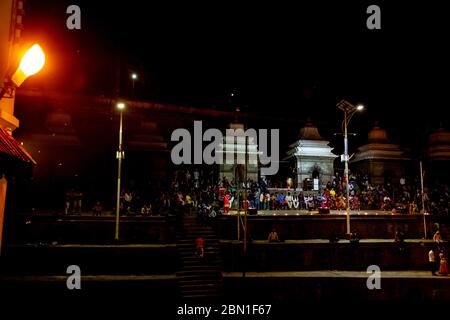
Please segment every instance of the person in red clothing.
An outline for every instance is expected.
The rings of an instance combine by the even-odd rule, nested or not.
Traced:
[[[201,236],[200,236],[196,238],[195,243],[196,247],[196,251],[197,255],[201,258],[203,258],[204,254],[204,250],[205,242],[204,238]]]
[[[230,207],[230,195],[227,193],[224,198],[224,213],[227,214],[228,214]]]
[[[439,256],[440,260],[440,264],[439,273],[442,275],[448,275],[449,271],[448,270],[447,258],[447,254],[445,250],[441,250]]]

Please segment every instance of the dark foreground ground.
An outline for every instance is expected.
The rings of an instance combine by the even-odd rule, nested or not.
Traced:
[[[233,240],[233,216],[217,220],[216,227],[199,224],[192,216],[180,224],[173,217],[125,218],[121,234],[128,239],[121,243],[100,243],[96,240],[112,235],[113,225],[111,217],[19,217],[13,229],[18,241],[5,245],[0,260],[0,310],[12,309],[12,314],[18,317],[24,313],[43,318],[57,316],[60,320],[73,316],[78,318],[169,319],[237,319],[384,318],[415,319],[420,312],[433,312],[434,316],[450,314],[450,276],[432,276],[428,270],[428,251],[436,245],[430,239],[408,238],[401,246],[390,238],[362,238],[359,243],[353,244],[341,238],[338,243],[330,243],[326,236],[333,230],[342,230],[344,220],[339,217],[326,216],[279,218],[256,217],[250,221],[254,237],[248,242],[247,255],[243,257],[243,242]],[[421,220],[416,217],[373,217],[360,219],[360,228],[367,234],[381,231],[389,235],[399,226],[410,235],[420,234]],[[193,286],[206,279],[209,268],[219,272],[222,293],[215,297],[206,295],[195,299],[187,299],[181,290],[180,279],[184,281],[195,275]],[[201,231],[207,238],[205,259],[197,262],[193,252],[193,239]],[[70,276],[66,268],[75,264],[81,268],[81,289],[68,290],[67,283]],[[367,282],[371,274],[366,270],[369,265],[380,266],[380,289],[368,289]],[[274,224],[287,237],[278,243],[269,243],[263,237]],[[72,241],[81,238],[92,243]],[[148,240],[140,243],[141,238]]]
[[[84,277],[81,289],[69,291],[66,287],[66,277],[50,277],[39,279],[27,278],[2,280],[1,284],[2,308],[3,312],[10,308],[15,316],[29,316],[43,318],[89,318],[160,319],[303,319],[311,318],[324,319],[345,318],[350,312],[352,319],[364,318],[373,319],[389,318],[414,319],[422,313],[432,309],[435,316],[448,315],[448,291],[450,287],[450,278],[430,277],[422,272],[397,272],[385,275],[381,282],[382,286],[380,290],[369,291],[365,286],[366,277],[365,273],[321,271],[310,273],[266,273],[262,274],[248,273],[244,280],[241,273],[224,274],[225,294],[223,298],[214,302],[206,302],[181,299],[177,294],[176,280],[171,276],[106,276]],[[179,313],[197,307],[211,308],[211,314],[184,315]],[[393,291],[401,295],[386,299]],[[431,298],[428,293],[435,294]],[[241,311],[236,311],[239,305]]]

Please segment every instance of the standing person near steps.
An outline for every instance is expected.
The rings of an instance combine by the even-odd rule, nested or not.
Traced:
[[[442,275],[446,275],[449,273],[448,270],[447,258],[447,254],[446,250],[442,249],[439,254],[440,262],[439,273]]]
[[[437,271],[438,267],[436,259],[436,256],[433,250],[432,249],[428,252],[429,262],[429,267],[431,272],[433,276],[435,276]]]
[[[204,250],[205,242],[204,238],[201,235],[197,237],[195,241],[196,251],[197,255],[201,258],[203,258],[204,254]]]

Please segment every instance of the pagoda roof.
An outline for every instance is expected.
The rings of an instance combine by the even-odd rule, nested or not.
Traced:
[[[307,122],[304,127],[300,130],[299,139],[302,140],[320,140],[325,141],[321,135],[320,134],[317,127],[310,121],[307,121]]]
[[[376,122],[374,127],[368,134],[368,143],[358,148],[354,158],[351,162],[355,162],[367,160],[372,160],[376,159],[381,160],[408,160],[408,158],[403,156],[404,150],[397,144],[393,144],[389,142],[386,131],[385,129],[379,127]]]

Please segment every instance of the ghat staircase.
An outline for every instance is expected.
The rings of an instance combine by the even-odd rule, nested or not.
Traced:
[[[177,249],[181,262],[181,269],[176,274],[181,296],[185,300],[214,303],[219,301],[223,295],[222,266],[222,258],[218,239],[212,227],[199,222],[196,216],[187,215],[179,218],[176,234],[176,243]],[[200,234],[205,240],[204,258],[201,258],[196,255],[195,240]]]

